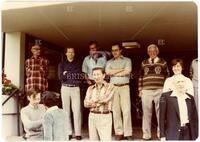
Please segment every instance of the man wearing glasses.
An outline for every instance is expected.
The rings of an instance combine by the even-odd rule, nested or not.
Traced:
[[[25,85],[26,91],[32,89],[38,89],[42,92],[46,91],[48,88],[48,83],[47,79],[48,73],[48,66],[49,62],[48,60],[43,58],[40,56],[41,52],[41,47],[38,45],[34,45],[33,47],[32,45],[31,51],[33,55],[31,58],[27,59],[25,63],[26,75],[27,76],[26,81],[26,87]]]
[[[110,83],[114,84],[114,85],[116,89],[116,93],[114,94],[113,107],[113,117],[114,121],[115,139],[117,140],[123,140],[124,138],[128,140],[132,140],[132,130],[131,111],[130,92],[129,84],[129,80],[130,74],[132,70],[132,66],[131,59],[125,57],[121,54],[122,50],[121,44],[117,43],[116,43],[112,45],[112,52],[113,58],[107,62],[106,67],[106,72],[110,77]]]

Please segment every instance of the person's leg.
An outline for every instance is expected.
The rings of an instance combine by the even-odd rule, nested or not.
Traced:
[[[130,136],[132,136],[132,127],[131,112],[131,108],[130,93],[130,89],[128,85],[124,86],[119,88],[121,88],[119,92],[120,96],[120,102],[122,110],[123,119],[123,123],[124,135],[125,137]]]
[[[153,98],[153,94],[152,90],[142,90],[142,94],[141,98],[142,102],[143,116],[142,127],[143,135],[143,139],[150,139],[151,137],[151,127],[152,111],[152,106]]]
[[[116,88],[116,93],[114,94],[113,103],[113,113],[114,127],[115,135],[123,135],[124,131],[123,133],[123,126],[122,122],[121,109],[120,102],[119,89],[121,88],[117,87]]]
[[[157,121],[157,126],[158,124],[157,129],[157,137],[160,138],[160,133],[159,124],[159,120],[160,106],[159,107],[160,102],[160,98],[162,94],[162,89],[157,89],[159,90],[155,91],[154,97],[155,109]]]
[[[71,93],[72,104],[72,108],[74,123],[75,136],[81,136],[81,113],[80,98],[80,91],[79,87],[73,87]]]
[[[101,114],[97,116],[99,116],[98,123],[96,120],[97,124],[97,130],[99,134],[100,140],[103,141],[111,141],[112,139],[112,114],[110,113],[108,114]]]
[[[68,133],[70,135],[72,135],[72,127],[71,118],[70,99],[71,101],[70,92],[70,88],[65,86],[62,86],[61,88],[61,92],[62,106],[63,110],[66,111],[67,115],[68,119],[67,117],[68,123],[67,121]]]
[[[88,122],[89,128],[89,139],[93,141],[95,141],[99,140],[98,131],[97,133],[96,124],[96,119],[95,118],[96,116],[95,115],[97,114],[89,113],[89,118]]]

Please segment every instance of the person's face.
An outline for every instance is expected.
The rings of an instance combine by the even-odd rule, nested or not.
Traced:
[[[183,77],[176,77],[175,80],[175,86],[177,91],[180,92],[185,92],[185,81]]]
[[[180,63],[178,63],[172,67],[173,72],[175,75],[183,73],[182,72],[182,67]]]
[[[118,45],[114,45],[113,47],[112,45],[112,54],[114,58],[117,58],[121,56],[122,49],[121,51],[120,48]]]
[[[37,93],[34,99],[32,94],[30,97],[28,95],[28,99],[31,105],[36,106],[39,104],[41,98],[40,95],[42,94],[38,93],[38,95]]]
[[[36,45],[37,46],[33,46],[31,49],[32,54],[33,52],[33,56],[39,56],[41,52],[41,50],[40,46]]]
[[[93,72],[93,76],[95,83],[99,84],[103,83],[105,77],[105,73],[104,75],[101,70],[94,70]]]
[[[152,59],[157,57],[158,53],[158,52],[155,47],[151,47],[148,52],[149,57],[152,58]]]
[[[68,48],[70,49],[67,49],[66,55],[68,59],[74,59],[75,53],[74,49],[72,48]]]
[[[96,44],[91,44],[89,47],[90,52],[89,50],[90,55],[92,55],[96,53],[97,49],[97,48]]]

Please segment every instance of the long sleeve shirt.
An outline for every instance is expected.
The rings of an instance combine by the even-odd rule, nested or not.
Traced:
[[[115,91],[114,90],[114,86],[111,84],[104,81],[101,87],[99,89],[96,84],[89,87],[86,93],[86,96],[84,101],[84,105],[85,107],[90,109],[90,111],[100,112],[111,111],[112,111],[112,107],[113,97]]]
[[[116,69],[125,69],[129,71],[131,74],[132,68],[132,64],[131,59],[123,56],[119,57],[121,58],[115,59],[113,58],[108,61],[106,65],[106,70],[105,68],[106,73],[111,70]],[[123,76],[111,76],[110,79],[110,83],[115,84],[122,84],[129,83],[130,77],[130,73],[129,75]]]
[[[44,116],[43,122],[44,134],[44,140],[56,141],[63,140],[61,141],[67,140],[68,135],[67,128],[67,114],[63,110],[58,108],[57,106],[53,106],[53,107],[48,108]]]
[[[166,79],[164,83],[163,90],[163,92],[173,91],[174,89],[174,83],[173,82],[175,75],[173,75],[173,76]],[[186,84],[186,88],[185,92],[193,96],[194,96],[194,93],[193,84],[191,80],[183,75],[185,79]]]
[[[168,77],[169,77],[169,72],[168,68],[167,63],[164,59],[158,58],[157,61],[152,64],[149,59],[144,60],[141,65],[139,81],[138,82],[138,89],[139,91],[143,89],[147,90],[162,89],[164,84],[165,79]]]
[[[45,112],[45,108],[44,105],[40,104],[35,108],[31,105],[30,104],[25,107],[21,109],[21,118],[24,128],[24,129],[26,133],[25,135],[27,139],[34,139],[34,137],[37,138],[41,137],[43,140],[43,136],[42,119]]]
[[[42,91],[46,91],[48,88],[48,82],[47,78],[48,74],[48,69],[49,61],[41,57],[40,57],[37,59],[36,59],[32,57],[28,59],[27,59],[25,63],[26,75],[27,76],[26,81],[26,90],[33,89],[31,88],[35,89],[36,88],[41,90]]]
[[[62,83],[65,84],[77,85],[80,84],[81,80],[84,78],[84,74],[82,74],[81,67],[81,63],[76,60],[74,60],[71,62],[70,63],[67,59],[66,61],[59,63],[58,68],[58,76]],[[62,73],[67,72],[64,74]]]

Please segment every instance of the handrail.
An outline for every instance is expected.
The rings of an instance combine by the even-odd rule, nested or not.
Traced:
[[[12,97],[14,96],[17,91],[18,91],[20,90],[16,88],[10,95],[9,93],[9,97],[2,103],[2,106]]]
[[[12,98],[15,94],[16,96],[17,91],[18,92],[17,99],[17,114],[16,112],[17,116],[17,120],[18,132],[18,136],[20,136],[20,113],[19,106],[20,96],[22,95],[20,89],[15,88],[17,89],[13,90],[13,91],[9,96],[2,104],[3,107],[6,103],[7,101],[8,103],[8,99],[9,101],[11,97]]]

